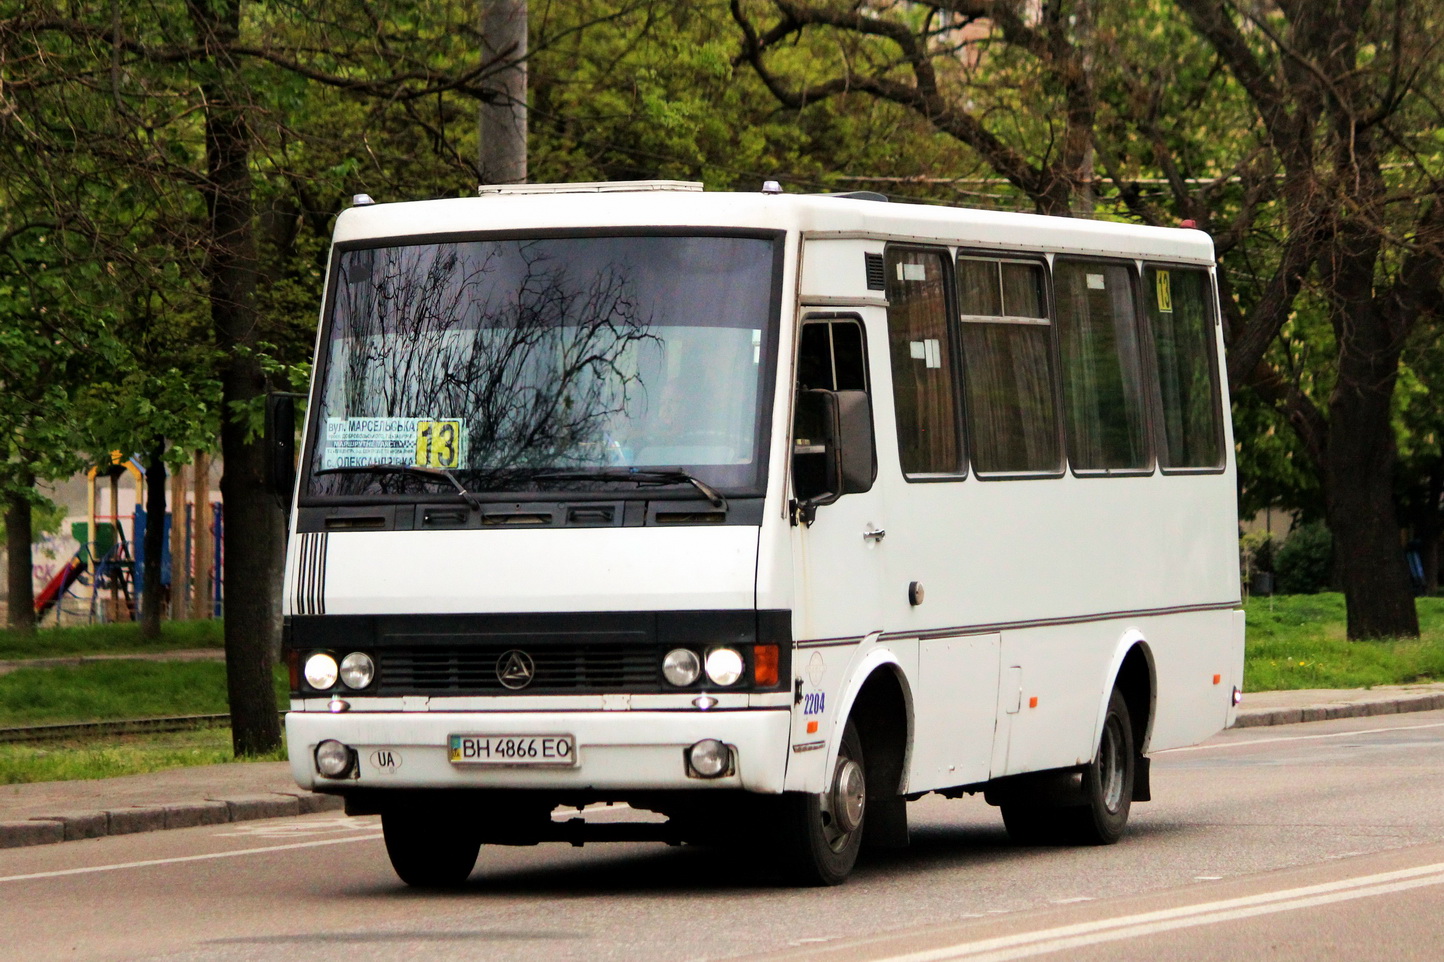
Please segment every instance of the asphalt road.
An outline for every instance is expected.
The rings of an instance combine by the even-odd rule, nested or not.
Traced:
[[[869,861],[840,889],[794,890],[760,882],[741,854],[657,845],[487,848],[465,890],[442,895],[408,891],[390,872],[375,820],[318,815],[0,851],[0,959],[328,960],[419,959],[694,961],[754,957],[903,962],[1018,959],[1444,959],[1444,711],[1227,732],[1199,748],[1157,755],[1153,767],[1154,802],[1138,805],[1126,840],[1107,848],[1019,848],[1009,844],[996,812],[978,799],[951,801],[931,796],[911,805],[912,849]]]

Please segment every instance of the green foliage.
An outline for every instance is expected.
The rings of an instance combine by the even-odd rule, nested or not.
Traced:
[[[757,190],[766,178],[811,190],[840,190],[887,185],[952,167],[965,154],[957,145],[935,135],[926,121],[895,105],[860,98],[823,102],[802,112],[781,110],[752,69],[734,63],[739,39],[726,0],[695,0],[679,3],[583,1],[531,3],[531,177],[538,182],[664,178],[703,181],[709,189]],[[790,66],[819,73],[840,62],[841,53],[834,44],[807,36],[783,55]]]
[[[1232,413],[1239,486],[1239,511],[1242,518],[1250,518],[1269,507],[1281,507],[1296,511],[1306,519],[1322,518],[1324,509],[1317,470],[1295,432],[1289,428],[1285,418],[1250,390],[1232,396]]]
[[[1346,637],[1344,597],[1336,592],[1310,595],[1255,597],[1246,602],[1245,691],[1261,691],[1318,688],[1358,688],[1444,680],[1444,599],[1422,597],[1418,603],[1421,627],[1420,639],[1349,641]]]
[[[32,544],[38,542],[47,535],[57,533],[63,524],[66,516],[66,509],[43,498],[36,494],[36,502],[32,506],[30,540]],[[5,525],[3,514],[0,514],[0,542],[8,543],[8,536]]]
[[[1310,522],[1295,528],[1278,549],[1275,556],[1276,590],[1283,594],[1313,594],[1324,590],[1330,583],[1332,572],[1333,545],[1331,533],[1323,522]]]

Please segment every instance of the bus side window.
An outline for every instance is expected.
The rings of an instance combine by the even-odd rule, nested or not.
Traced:
[[[1077,472],[1148,472],[1151,468],[1146,429],[1146,410],[1134,289],[1129,267],[1116,263],[1057,259],[1054,269],[1070,466]]]
[[[793,489],[800,501],[823,505],[840,495],[869,490],[875,470],[875,454],[872,449],[871,414],[867,396],[867,373],[864,335],[860,320],[853,318],[805,321],[799,339],[793,435]]]
[[[947,252],[890,246],[885,250],[888,332],[901,469],[907,477],[960,476],[964,470],[954,373],[953,341],[950,330]]]
[[[862,328],[860,321],[852,319],[804,322],[799,341],[797,390],[813,389],[866,391],[868,387]]]
[[[1157,387],[1163,422],[1160,460],[1165,468],[1217,469],[1223,465],[1222,436],[1214,347],[1211,289],[1206,271],[1148,266],[1144,273],[1144,296],[1151,328]]]
[[[1042,262],[963,256],[957,260],[962,351],[965,375],[966,418],[972,467],[981,476],[1054,476],[1061,470],[1062,460],[1052,372],[1052,323],[1046,306],[1044,268]]]

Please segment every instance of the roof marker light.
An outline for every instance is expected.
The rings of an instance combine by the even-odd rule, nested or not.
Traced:
[[[762,193],[767,194],[779,194],[783,193],[783,189],[779,182],[774,180],[766,180],[762,187]]]
[[[363,206],[374,205],[375,202],[369,194],[363,193],[353,195],[352,202],[354,206]]]

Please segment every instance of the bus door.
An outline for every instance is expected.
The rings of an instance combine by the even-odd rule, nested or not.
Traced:
[[[882,558],[879,544],[886,524],[881,488],[875,485],[876,459],[863,322],[858,314],[811,313],[804,316],[799,342],[794,404],[792,475],[794,584],[796,593],[795,637],[802,642],[858,640],[884,627],[880,609]],[[853,450],[839,450],[839,443],[851,439]],[[828,678],[844,666],[829,665]]]

